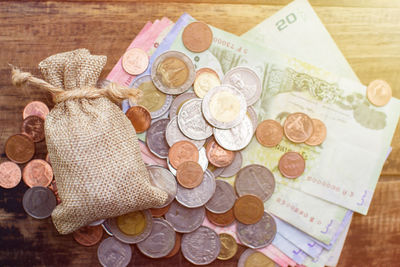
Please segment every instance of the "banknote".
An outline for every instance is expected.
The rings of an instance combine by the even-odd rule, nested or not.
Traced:
[[[292,243],[287,239],[282,236],[278,231],[272,243],[273,245],[293,260],[298,264],[300,264],[304,263],[307,257],[307,254],[306,254],[299,248]]]
[[[146,24],[129,46],[127,50],[134,47],[140,48],[147,52],[153,47],[156,39],[165,28],[172,24],[172,21],[165,17],[160,20],[156,20],[154,23],[148,22]],[[106,79],[108,80],[124,86],[129,86],[131,82],[135,79],[136,76],[128,74],[129,73],[125,72],[122,66],[122,56],[117,63],[113,68],[109,74]]]
[[[295,0],[267,19],[263,21],[241,36],[245,38],[279,51],[319,67],[343,77],[358,81],[360,81],[345,58],[337,46],[329,33],[307,0]]]
[[[273,197],[265,203],[267,210],[305,232],[327,244],[329,244],[346,214],[345,208],[338,207],[320,199],[311,197],[291,188],[287,186],[278,184]],[[258,57],[257,46],[235,36],[212,27],[214,38],[211,48],[201,53],[193,53],[189,51],[183,46],[180,35],[184,27],[194,19],[187,14],[183,14],[150,59],[151,63],[160,54],[170,49],[181,51],[191,57],[197,68],[210,67],[217,72],[224,73],[231,68],[241,63],[255,64],[253,69],[257,70],[260,65],[260,61],[263,57]],[[226,37],[242,43],[233,51],[229,47],[229,41],[222,41]],[[244,55],[251,55],[251,58],[242,58],[242,63],[235,58],[240,57]],[[223,50],[218,50],[223,43]],[[258,70],[261,78],[262,71]],[[321,209],[328,212],[321,213]],[[273,53],[271,57],[276,56]],[[285,199],[285,202],[281,201]]]

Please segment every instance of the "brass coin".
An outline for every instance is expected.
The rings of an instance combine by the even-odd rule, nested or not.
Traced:
[[[244,266],[247,267],[274,267],[275,265],[275,263],[269,258],[260,252],[254,252],[249,256],[245,262]]]
[[[284,123],[284,132],[287,138],[291,141],[295,143],[301,143],[307,141],[313,133],[313,124],[311,118],[307,115],[303,113],[299,112],[295,113],[293,113],[289,115],[286,119]]]
[[[392,90],[390,86],[386,81],[380,80],[374,80],[368,85],[367,90],[367,97],[368,99],[373,105],[378,106],[383,106],[387,104],[390,100],[392,96]]]
[[[220,233],[219,236],[221,247],[220,252],[217,258],[221,260],[228,260],[234,257],[238,249],[238,246],[234,237],[226,233]]]
[[[145,107],[141,106],[133,106],[127,110],[126,115],[131,122],[134,127],[136,132],[138,133],[142,133],[147,130],[150,126],[151,122],[151,117],[150,113]]]
[[[145,229],[146,227],[146,220],[145,216],[142,211],[135,211],[130,213],[117,217],[116,223],[120,231],[127,235],[132,235],[132,236],[141,234]]]
[[[189,50],[193,52],[202,52],[206,50],[210,47],[213,38],[213,34],[209,26],[202,22],[193,22],[186,26],[182,34],[182,41],[185,47]]]
[[[280,123],[274,120],[264,120],[257,126],[256,133],[256,137],[259,143],[264,146],[267,147],[273,147],[279,144],[282,139],[283,135],[283,128]]]
[[[251,195],[246,195],[239,197],[236,201],[234,207],[234,215],[236,219],[240,222],[244,224],[254,224],[261,220],[262,217],[264,213],[264,206],[262,201],[258,197]]]
[[[33,141],[27,136],[23,134],[17,134],[8,138],[5,145],[5,153],[6,155],[10,160],[20,164],[28,162],[34,156],[35,150],[35,146]]]
[[[305,141],[306,144],[308,145],[315,146],[319,145],[323,143],[325,139],[327,134],[327,130],[325,125],[322,121],[313,118],[312,120],[313,124],[313,133],[310,138]]]
[[[202,167],[196,162],[191,161],[187,161],[182,163],[178,166],[177,171],[176,178],[180,185],[186,188],[193,188],[197,186],[202,182],[204,173]]]

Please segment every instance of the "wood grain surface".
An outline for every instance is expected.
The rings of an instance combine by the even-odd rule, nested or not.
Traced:
[[[8,62],[40,76],[36,64],[49,55],[82,47],[87,48],[94,54],[108,55],[108,61],[102,75],[106,76],[135,36],[146,22],[166,16],[175,21],[185,11],[198,19],[235,34],[242,34],[280,9],[291,1],[229,0],[148,1],[118,1],[44,2],[40,1],[0,2],[0,142],[1,162],[5,161],[4,144],[8,137],[20,131],[23,107],[32,100],[40,100],[52,107],[51,96],[34,88],[18,89],[11,85]],[[329,1],[318,0],[310,2],[362,82],[366,84],[377,78],[390,82],[395,97],[400,98],[400,2],[395,0],[376,1],[372,0]],[[27,187],[21,182],[16,188],[8,190],[0,188],[0,266],[99,266],[97,258],[97,246],[85,248],[77,244],[70,235],[62,236],[56,233],[50,219],[36,220],[26,215],[22,207],[22,197]],[[393,150],[384,167],[367,216],[355,214],[338,266],[399,266],[400,246],[400,132],[399,125],[392,143]],[[134,249],[134,256],[130,266],[191,266],[180,253],[169,260],[150,260]],[[235,266],[242,248],[234,259],[226,262],[216,261],[212,266]],[[46,153],[45,143],[36,144],[36,158],[44,158]]]

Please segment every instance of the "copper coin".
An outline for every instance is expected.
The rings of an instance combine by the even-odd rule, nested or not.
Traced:
[[[193,52],[202,52],[206,50],[210,47],[213,38],[213,34],[209,26],[202,22],[193,22],[186,26],[182,34],[182,41],[185,47],[189,50]]]
[[[203,178],[203,170],[201,166],[196,162],[190,161],[186,161],[179,165],[177,171],[176,178],[180,185],[186,188],[193,188],[197,186],[202,182]]]
[[[24,119],[22,124],[21,131],[23,133],[30,137],[34,142],[39,142],[43,140],[44,140],[45,136],[44,129],[44,120],[41,118],[37,116],[29,116],[25,119]]]
[[[12,162],[8,161],[0,163],[0,185],[1,187],[9,189],[9,188],[13,188],[18,185],[21,180],[21,172],[20,167],[16,164]]]
[[[232,207],[231,209],[224,213],[220,214],[213,213],[206,209],[206,215],[208,220],[215,225],[220,226],[227,226],[233,223],[235,220],[233,209]]]
[[[307,140],[313,133],[313,124],[311,118],[307,115],[303,113],[299,112],[295,113],[293,113],[288,116],[285,121],[284,126],[284,132],[287,138],[291,141],[295,143],[301,143]]]
[[[279,170],[284,177],[289,178],[296,178],[298,177],[304,172],[305,168],[305,161],[304,159],[299,153],[295,152],[288,152],[281,156],[278,165]]]
[[[138,133],[142,133],[147,130],[150,126],[151,122],[151,117],[150,113],[145,107],[141,106],[133,106],[127,110],[126,115],[131,122],[134,127],[136,132]]]
[[[166,206],[161,208],[150,208],[150,211],[153,217],[161,217],[167,213],[171,205],[172,204],[170,204]]]
[[[58,191],[56,184],[56,181],[53,179],[49,186],[47,188],[51,190],[54,194],[56,198],[57,204],[57,205],[61,203],[61,200],[59,196]]]
[[[368,85],[367,90],[367,97],[368,99],[373,105],[378,106],[383,106],[387,104],[390,100],[392,96],[392,90],[390,86],[386,81],[380,80],[374,80]]]
[[[206,148],[206,154],[208,159],[210,163],[217,167],[225,167],[231,164],[233,161],[235,157],[235,153],[232,151],[227,150],[223,148],[213,139],[207,143]]]
[[[319,145],[323,143],[325,139],[327,134],[327,130],[325,125],[321,120],[312,118],[313,126],[313,133],[310,138],[305,141],[306,144],[309,145],[315,146]]]
[[[73,237],[75,241],[84,246],[92,246],[98,243],[102,239],[103,233],[103,229],[101,225],[97,225],[99,226],[86,226],[81,228],[74,232],[73,233]]]
[[[234,215],[236,219],[240,222],[244,224],[254,224],[261,220],[262,217],[264,213],[264,207],[263,203],[260,198],[257,197],[253,195],[245,195],[240,197],[236,200],[233,210],[234,208]]]
[[[10,160],[20,164],[28,162],[34,156],[35,150],[35,146],[33,141],[27,136],[23,134],[17,134],[8,138],[5,145],[5,153],[6,155]]]
[[[189,141],[180,141],[174,144],[173,144],[169,151],[168,156],[170,162],[172,166],[176,169],[184,162],[189,161],[197,162],[199,159],[199,153],[197,148],[194,144]]]
[[[32,101],[26,105],[23,111],[23,119],[28,118],[26,117],[34,115],[43,119],[44,120],[48,114],[49,113],[49,109],[46,104],[40,101]]]
[[[27,186],[31,187],[36,186],[40,186],[47,187],[52,182],[53,178],[53,172],[51,166],[46,161],[39,159],[35,159],[31,161],[24,167],[22,174],[23,180]]]
[[[149,58],[146,52],[143,50],[139,48],[132,48],[128,50],[127,50],[123,56],[122,61],[122,65],[125,71],[130,74],[133,75],[138,75],[142,73],[147,69],[149,62]]]
[[[256,133],[256,137],[259,143],[264,146],[267,147],[273,147],[279,144],[282,139],[283,135],[283,128],[280,123],[274,120],[264,120],[257,126]]]
[[[182,234],[177,232],[176,231],[175,245],[171,252],[163,258],[170,258],[174,256],[179,252],[181,244],[181,240]]]

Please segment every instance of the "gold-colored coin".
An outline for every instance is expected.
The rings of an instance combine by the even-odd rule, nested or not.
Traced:
[[[225,233],[220,233],[219,236],[221,245],[220,252],[217,258],[221,260],[228,260],[234,257],[237,252],[238,248],[238,246],[234,237],[229,234]]]
[[[145,215],[140,211],[136,211],[117,217],[117,225],[121,232],[128,235],[138,235],[142,233],[145,229],[147,223],[146,222]]]
[[[224,122],[230,122],[236,119],[240,112],[241,105],[239,100],[237,96],[229,92],[224,91],[216,93],[211,99],[209,105],[211,114],[217,121]]]
[[[199,98],[204,98],[208,91],[217,86],[221,85],[221,82],[219,78],[217,73],[211,69],[207,68],[203,68],[196,72],[196,78],[193,87],[194,91]]]
[[[143,93],[142,97],[139,99],[138,104],[139,105],[143,106],[149,110],[150,112],[154,112],[160,110],[163,106],[166,101],[166,94],[163,93],[157,89],[153,83],[154,82],[148,81],[150,82],[145,82],[141,83],[138,87]]]
[[[247,267],[275,267],[275,263],[270,259],[266,256],[260,252],[255,252],[249,256],[245,262],[244,266]]]
[[[386,81],[380,80],[374,80],[368,85],[367,90],[367,97],[368,99],[373,105],[378,106],[383,106],[387,104],[390,100],[392,96],[392,90],[390,86]]]
[[[162,81],[163,84],[168,87],[172,88],[176,88],[184,84],[187,80],[189,76],[189,70],[185,63],[183,61],[176,57],[170,57],[168,58],[167,58],[158,65],[157,69],[157,73],[159,73],[161,77]]]

